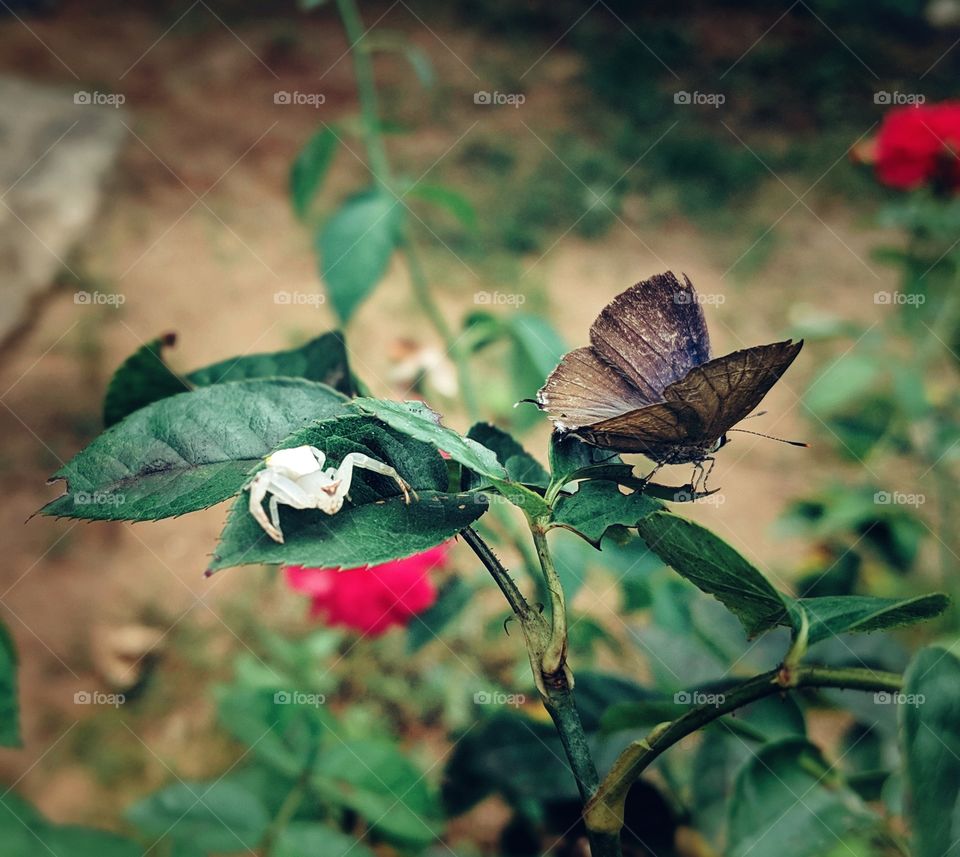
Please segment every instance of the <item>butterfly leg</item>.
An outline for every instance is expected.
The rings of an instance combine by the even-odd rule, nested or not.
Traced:
[[[696,463],[695,467],[699,469],[700,478],[699,485],[700,493],[707,493],[707,487],[709,478],[715,465],[716,459],[712,456],[708,456]],[[708,462],[705,469],[704,462]]]
[[[662,469],[666,462],[658,462],[654,468],[645,476],[642,478],[641,483],[638,489],[641,494],[644,491],[655,475]]]

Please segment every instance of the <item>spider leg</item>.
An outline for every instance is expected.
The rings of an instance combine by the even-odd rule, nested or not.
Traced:
[[[418,499],[416,493],[394,468],[360,453],[349,453],[342,461],[337,471],[337,476],[341,481],[337,490],[341,496],[345,496],[349,492],[352,481],[354,468],[358,467],[393,479],[399,487],[408,505],[412,497]]]
[[[284,537],[279,522],[279,503],[299,509],[316,508],[316,500],[294,480],[268,469],[258,473],[250,483],[249,511],[265,532],[276,542],[283,543]],[[262,506],[267,494],[271,494],[269,503],[270,519]]]
[[[270,514],[270,518],[273,525],[279,534],[280,532],[282,541],[282,533],[280,529],[279,512],[279,501],[277,495],[272,495],[268,503]]]

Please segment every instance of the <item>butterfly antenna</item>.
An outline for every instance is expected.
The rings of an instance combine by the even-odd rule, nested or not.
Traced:
[[[747,433],[798,447],[809,448],[809,444],[802,442],[789,440],[762,433],[748,430],[738,429],[730,429],[729,432],[736,432]]]

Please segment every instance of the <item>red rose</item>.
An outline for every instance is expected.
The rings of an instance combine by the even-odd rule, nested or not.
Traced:
[[[370,567],[342,570],[287,566],[284,570],[288,585],[295,590],[312,597],[311,616],[322,618],[328,625],[349,627],[369,636],[379,636],[394,626],[405,626],[411,618],[432,606],[436,600],[436,589],[430,575],[432,569],[445,567],[450,543],[444,543],[414,556]]]
[[[945,102],[940,104],[912,106],[891,110],[886,114],[876,141],[875,156],[875,168],[880,181],[897,189],[910,190],[926,185],[952,192],[960,190],[960,102]]]

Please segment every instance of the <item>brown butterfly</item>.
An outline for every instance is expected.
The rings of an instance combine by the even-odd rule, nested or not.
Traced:
[[[571,432],[585,442],[617,452],[642,453],[658,465],[693,463],[705,487],[704,463],[727,442],[726,432],[750,414],[795,359],[804,342],[785,341],[752,347],[711,360],[709,337],[698,295],[685,274],[682,283],[669,271],[638,283],[615,298],[602,311],[590,328],[591,345],[567,353],[538,393],[536,402],[561,432]]]

